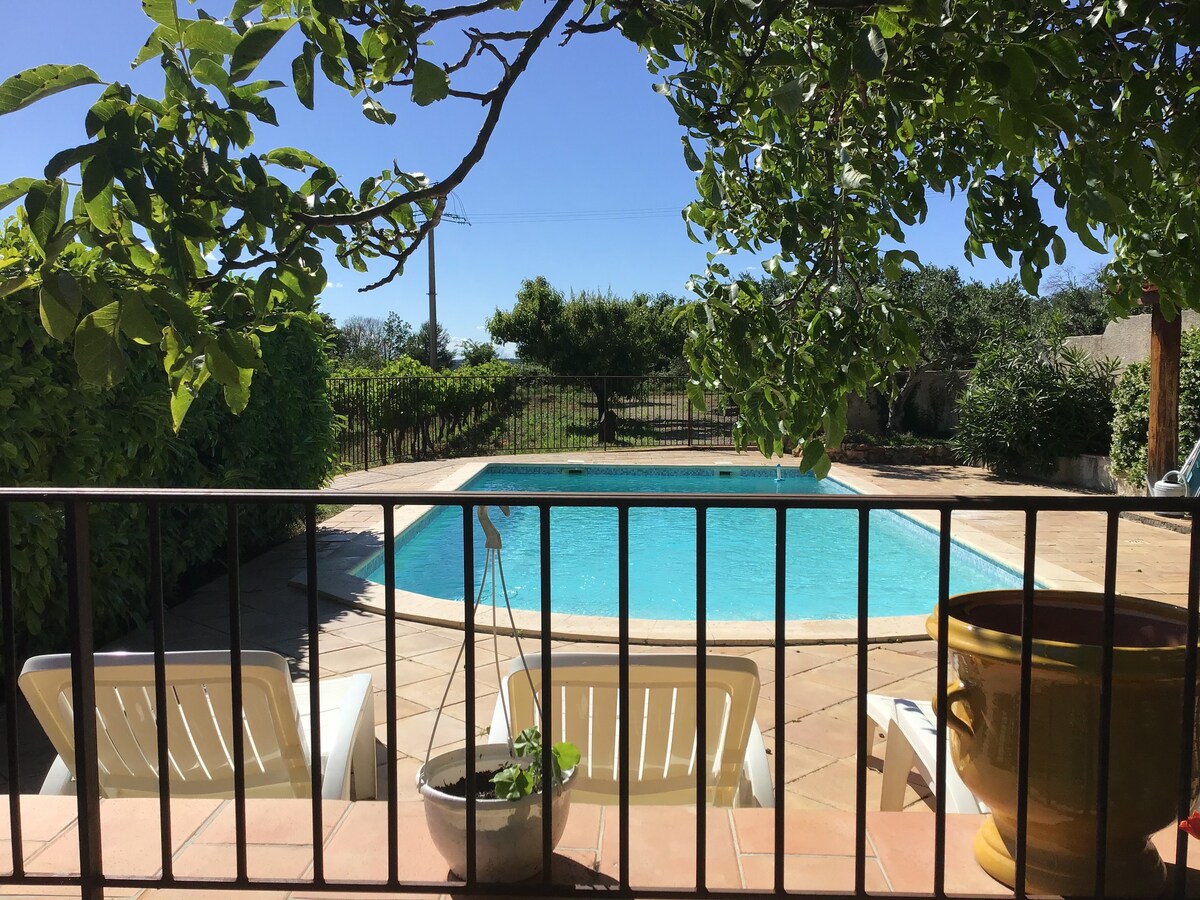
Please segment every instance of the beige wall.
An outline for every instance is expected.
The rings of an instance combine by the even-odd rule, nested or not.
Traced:
[[[1150,331],[1151,315],[1140,315],[1110,322],[1102,335],[1075,336],[1066,339],[1067,346],[1081,347],[1095,359],[1108,358],[1121,360],[1122,366],[1148,358],[1150,345]],[[1200,313],[1185,310],[1182,321],[1185,329],[1200,326]]]

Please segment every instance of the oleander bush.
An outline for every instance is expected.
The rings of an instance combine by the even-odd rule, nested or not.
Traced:
[[[1058,457],[1107,452],[1113,414],[1112,394],[1115,382],[1115,365],[1109,361],[1096,361],[1075,348],[1064,348],[1059,340],[1023,335],[996,342],[981,352],[958,403],[959,418],[952,444],[961,460],[982,464],[1002,477],[1039,476],[1053,472]]]
[[[1113,473],[1137,485],[1145,484],[1149,422],[1149,361],[1139,361],[1126,367],[1117,383],[1114,393],[1114,414],[1111,436],[1110,462]],[[1200,328],[1184,332],[1181,342],[1180,381],[1180,402],[1178,410],[1180,461],[1200,437]]]
[[[178,434],[173,431],[169,387],[157,352],[129,352],[125,377],[113,387],[100,387],[81,380],[71,342],[51,339],[40,320],[38,289],[28,286],[0,297],[0,486],[238,487],[317,488],[336,470],[336,418],[326,394],[326,332],[315,314],[287,314],[278,328],[262,336],[262,365],[255,375],[249,405],[238,416],[230,412],[214,383],[198,394]],[[10,503],[9,508],[17,636],[20,655],[65,648],[67,622],[63,509],[49,504]],[[141,623],[146,618],[149,577],[146,509],[134,504],[91,504],[89,518],[96,637],[99,645]],[[186,575],[223,564],[225,557],[225,508],[221,505],[165,505],[162,509],[164,583],[169,595]],[[240,544],[245,554],[269,546],[290,535],[302,511],[296,507],[243,506],[240,511]],[[0,258],[21,250],[14,228],[0,234]],[[119,297],[122,285],[108,285]],[[95,304],[83,297],[84,311]]]

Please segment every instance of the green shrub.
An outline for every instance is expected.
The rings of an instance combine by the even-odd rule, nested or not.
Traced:
[[[1002,477],[1052,473],[1057,457],[1106,452],[1113,413],[1112,394],[1115,377],[1112,363],[1092,361],[1085,352],[1062,348],[1060,342],[1024,337],[996,343],[982,352],[958,402],[959,420],[952,444],[962,460],[979,462]]]
[[[1110,459],[1112,470],[1123,478],[1136,484],[1143,484],[1146,478],[1147,448],[1149,425],[1149,362],[1141,361],[1128,366],[1121,375],[1114,392],[1114,416],[1112,425]],[[1179,444],[1185,453],[1200,437],[1200,329],[1192,329],[1183,334],[1181,343],[1179,425]]]
[[[82,382],[78,375],[71,345],[50,339],[40,323],[37,291],[24,289],[0,299],[0,486],[242,487],[312,488],[324,484],[336,466],[335,417],[324,390],[327,373],[323,332],[315,316],[294,313],[275,331],[262,335],[263,366],[255,375],[249,405],[238,417],[229,412],[214,383],[195,400],[179,434],[172,431],[167,382],[155,352],[132,353],[125,379],[108,390]],[[54,504],[10,503],[18,645],[22,654],[65,648],[66,598],[62,508]],[[89,510],[95,625],[98,643],[114,638],[146,619],[148,588],[148,535],[145,509],[132,504],[95,504]],[[164,583],[169,593],[184,574],[224,560],[224,509],[223,505],[163,505],[162,516]],[[294,507],[244,506],[240,518],[241,546],[247,551],[264,548],[289,535],[301,510]]]

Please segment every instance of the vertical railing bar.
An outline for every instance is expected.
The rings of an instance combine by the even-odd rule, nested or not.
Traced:
[[[618,724],[620,740],[618,746],[619,832],[619,855],[618,888],[623,891],[630,891],[629,779],[630,765],[630,692],[629,596],[629,506],[620,506],[618,510],[618,633],[619,675]]]
[[[867,726],[868,661],[869,589],[869,556],[870,542],[869,509],[864,507],[858,510],[858,591],[856,660],[857,664],[857,716],[855,830],[855,891],[860,896],[866,893],[866,795],[867,791],[866,762],[868,738]]]
[[[18,878],[24,875],[20,790],[20,769],[17,712],[17,684],[18,660],[15,627],[15,616],[12,571],[11,520],[8,501],[0,500],[0,608],[2,614],[6,709],[7,774],[9,787],[8,801],[13,875]]]
[[[307,503],[305,507],[305,536],[308,636],[310,743],[312,841],[313,845],[313,883],[324,884],[323,780],[321,767],[322,751],[320,689],[320,628],[318,603],[319,591],[318,579],[316,503]]]
[[[539,509],[539,547],[541,654],[541,690],[540,694],[541,712],[543,792],[542,801],[542,828],[543,884],[552,884],[553,824],[553,793],[551,751],[553,743],[554,710],[552,685],[551,632],[552,625],[551,532],[551,511],[549,506],[543,504]]]
[[[947,703],[949,662],[948,641],[951,545],[952,523],[950,506],[940,509],[939,530],[938,626],[937,665],[936,677],[935,774],[934,890],[935,896],[945,896],[946,838],[946,782],[948,742],[947,737]]]
[[[1103,898],[1106,890],[1106,858],[1108,826],[1108,812],[1107,799],[1109,783],[1112,717],[1115,626],[1115,604],[1119,514],[1117,510],[1107,512],[1105,555],[1099,710],[1099,740],[1097,772],[1096,845],[1094,893]]]
[[[240,609],[240,558],[239,509],[235,501],[227,504],[227,551],[229,619],[231,658],[231,697],[233,718],[230,735],[233,750],[236,853],[236,877],[239,882],[247,882],[247,840],[243,691],[242,644]]]
[[[73,725],[75,748],[78,840],[81,896],[84,900],[103,900],[103,873],[97,745],[93,612],[87,502],[71,499],[64,504],[68,587],[68,624],[71,648]]]
[[[1181,821],[1188,818],[1191,812],[1193,767],[1196,748],[1195,732],[1197,664],[1197,644],[1200,639],[1200,528],[1193,513],[1190,531],[1187,601],[1188,618],[1184,673],[1182,723],[1180,750],[1179,804],[1176,817]],[[1176,836],[1175,891],[1179,898],[1186,896],[1188,881],[1188,835],[1181,828]]]
[[[707,597],[707,537],[706,506],[696,506],[696,687],[697,691],[696,762],[696,782],[697,798],[696,821],[696,891],[703,893],[706,889],[706,853],[707,785],[709,770],[707,759],[707,671],[706,661]]]
[[[785,695],[786,667],[786,525],[787,507],[776,506],[775,514],[775,712],[775,786],[776,800],[774,812],[774,891],[781,895],[785,893],[785,805],[784,800],[785,772],[784,731],[786,719]]]
[[[464,546],[464,658],[465,676],[466,798],[466,868],[465,879],[468,887],[474,887],[477,879],[477,808],[476,783],[475,686],[476,679],[475,662],[475,620],[473,600],[475,593],[474,533],[472,519],[473,506],[465,503],[462,507],[462,523]]]
[[[386,624],[385,641],[386,739],[388,790],[388,883],[395,885],[399,880],[399,788],[398,784],[397,733],[396,610],[395,517],[395,507],[390,503],[383,505],[384,533],[385,617]],[[465,604],[470,607],[472,595],[467,594]]]
[[[1032,664],[1037,517],[1036,509],[1031,507],[1026,510],[1021,628],[1020,689],[1018,743],[1018,762],[1015,867],[1015,893],[1018,898],[1026,896],[1028,813],[1029,806],[1028,791],[1029,777]]]
[[[170,772],[166,672],[166,647],[161,525],[161,505],[156,501],[149,501],[148,505],[149,557],[151,574],[149,604],[151,613],[154,662],[155,716],[159,794],[160,840],[162,877],[167,881],[173,877],[173,846],[170,795]]]

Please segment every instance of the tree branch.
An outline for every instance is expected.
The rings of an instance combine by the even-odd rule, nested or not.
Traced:
[[[511,89],[528,65],[533,55],[557,25],[571,5],[572,0],[557,0],[549,13],[533,31],[494,90],[488,112],[472,147],[446,179],[421,189],[399,195],[382,204],[351,213],[327,214],[297,214],[297,220],[311,227],[340,226],[362,224],[388,214],[402,206],[426,199],[444,197],[458,187],[482,157],[497,125],[506,99]]]
[[[439,196],[436,202],[433,215],[422,224],[411,242],[405,249],[398,254],[386,253],[396,261],[392,270],[384,278],[360,288],[358,292],[367,292],[386,285],[396,278],[402,272],[404,264],[407,260],[423,241],[424,237],[430,233],[436,225],[440,222],[447,203],[447,196]]]

